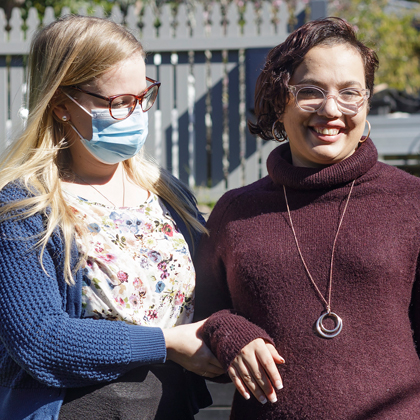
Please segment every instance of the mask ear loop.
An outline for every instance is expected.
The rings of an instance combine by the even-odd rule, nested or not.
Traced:
[[[368,126],[368,134],[359,141],[361,143],[365,142],[369,137],[371,130],[371,125],[367,119],[366,122]]]
[[[68,94],[62,90],[63,93],[72,101],[83,110],[90,116],[93,117],[93,115],[84,107],[80,104],[73,98]]]
[[[71,121],[68,121],[68,123],[80,138],[81,139],[87,141],[92,141],[84,138],[73,124]]]
[[[68,123],[82,140],[91,141],[89,140],[84,138],[70,120],[67,121],[67,117],[63,116],[65,117],[62,118],[63,122],[68,122]],[[73,98],[68,94],[62,90],[63,93],[72,101],[90,116],[93,117],[93,115],[88,111],[80,104]]]

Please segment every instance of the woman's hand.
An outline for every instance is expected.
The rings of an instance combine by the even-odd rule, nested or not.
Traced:
[[[221,365],[202,339],[201,334],[202,326],[206,320],[190,324],[181,325],[170,329],[163,329],[164,336],[167,350],[167,359],[175,362],[182,366],[186,369],[204,377],[211,378],[221,375],[225,373]]]
[[[250,398],[249,390],[263,405],[268,400],[273,403],[277,401],[277,398],[274,387],[278,390],[283,388],[282,381],[276,365],[285,363],[284,359],[280,356],[274,346],[270,343],[266,343],[263,339],[259,338],[246,345],[236,357],[229,367],[227,372],[241,395],[246,399]]]

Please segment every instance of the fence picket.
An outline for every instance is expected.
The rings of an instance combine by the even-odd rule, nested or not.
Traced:
[[[25,40],[30,41],[36,32],[39,26],[40,21],[38,15],[38,14],[35,8],[30,8],[26,22],[27,30],[26,29]]]
[[[193,27],[192,35],[193,34],[194,39],[196,39],[200,40],[207,37],[207,31],[206,33],[207,23],[208,25],[207,20],[205,16],[205,13],[203,5],[201,3],[196,6],[194,17],[195,17],[192,27]]]
[[[21,13],[19,8],[16,7],[12,9],[11,19],[9,20],[9,24],[11,28],[9,32],[9,38],[10,42],[21,42],[24,40],[22,27],[23,23],[23,21],[21,17]]]
[[[176,23],[176,38],[181,42],[185,42],[190,36],[190,24],[188,16],[188,12],[185,4],[181,4],[178,8]]]
[[[42,25],[45,26],[55,21],[56,17],[55,19],[54,9],[50,6],[46,8],[45,11],[42,21]]]
[[[4,140],[8,138],[7,128],[8,115],[8,94],[7,69],[6,56],[0,56],[0,110],[3,112],[0,112],[0,139],[4,141],[0,141],[0,155],[4,150],[6,145]],[[3,10],[4,9],[0,9],[0,49],[7,41],[7,34],[6,27],[7,23],[5,14]]]
[[[256,36],[258,35],[258,31],[256,23],[256,18],[255,9],[253,3],[249,2],[246,6],[246,10],[244,14],[244,21],[245,19],[244,27],[243,32],[244,30],[244,35],[249,36]]]
[[[154,24],[156,18],[150,6],[146,6],[144,14],[142,20],[141,39],[148,50],[147,43],[148,41],[157,39],[157,31]]]
[[[94,10],[94,12],[93,16],[100,18],[106,17],[102,6],[96,6]],[[113,16],[111,14],[111,19],[115,21]]]
[[[8,34],[6,30],[7,22],[5,14],[3,9],[0,9],[0,46],[2,46],[7,42]]]
[[[135,5],[130,5],[128,8],[127,17],[126,15],[125,21],[129,30],[136,38],[140,38],[140,31],[138,23],[139,23],[138,15],[137,14]]]
[[[169,38],[173,38],[173,34],[174,30],[173,28],[172,17],[171,6],[168,4],[163,4],[162,9],[160,17],[160,21],[161,25],[159,28],[159,39],[164,40]]]
[[[69,7],[63,7],[61,11],[61,15],[62,17],[67,15],[71,14],[71,11]]]
[[[288,30],[288,22],[290,13],[289,10],[288,5],[284,2],[283,2],[280,7],[279,11],[277,15],[279,20],[277,24],[277,29],[276,33],[284,36],[287,34]]]
[[[19,135],[23,128],[23,123],[21,111],[22,107],[24,103],[23,91],[24,71],[23,60],[23,56],[17,55],[12,57],[11,61],[10,78],[10,117],[12,125],[11,128],[13,137]]]
[[[115,22],[115,23],[122,24],[124,20],[123,15],[120,8],[117,4],[114,4],[111,10],[111,14],[109,19]]]
[[[162,62],[159,67],[159,79],[166,81],[161,85],[159,96],[160,94],[161,126],[161,164],[170,170],[172,167],[172,160],[169,151],[171,147],[172,128],[171,127],[171,112],[173,108],[174,96],[173,98],[174,89],[174,85],[172,64],[170,62],[170,54],[165,52],[165,53],[160,54]]]
[[[82,16],[86,16],[88,15],[87,8],[83,6],[84,7],[80,7],[78,10],[78,14]]]
[[[210,18],[211,24],[211,28],[210,37],[213,38],[223,39],[225,34],[224,32],[223,21],[221,6],[219,3],[217,3],[213,5],[213,7]]]
[[[237,6],[233,3],[232,3],[228,6],[227,15],[227,25],[226,36],[229,37],[239,37],[241,34],[241,27],[239,24],[239,15]]]
[[[161,95],[159,94],[157,98],[156,103],[148,112],[149,135],[145,147],[147,154],[155,158],[157,162],[162,163],[162,146],[161,123],[161,112],[159,109],[160,99]],[[160,78],[158,75],[158,70],[160,54],[156,54],[153,56],[146,55],[146,75],[155,80]]]
[[[8,124],[9,126],[8,119],[9,115],[8,114],[8,80],[6,57],[4,56],[0,56],[0,109],[4,112],[0,112],[0,137],[3,141],[0,142],[0,155],[5,150],[6,144],[6,140],[9,136],[8,135]]]

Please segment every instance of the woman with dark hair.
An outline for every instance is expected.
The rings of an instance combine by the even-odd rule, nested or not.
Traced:
[[[210,237],[202,239],[196,260],[197,278],[197,319],[205,318],[218,309],[204,324],[205,340],[239,390],[234,397],[231,419],[279,419],[348,420],[385,419],[411,420],[420,417],[420,364],[415,345],[420,329],[420,263],[420,180],[402,171],[379,162],[376,148],[369,136],[363,136],[369,105],[378,60],[374,52],[358,41],[351,25],[338,18],[328,18],[305,24],[269,53],[256,87],[255,103],[256,121],[249,124],[251,132],[265,139],[288,140],[273,151],[267,160],[268,176],[250,185],[227,193],[218,202],[208,222]]]

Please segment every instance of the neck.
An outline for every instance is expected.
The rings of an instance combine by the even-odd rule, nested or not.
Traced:
[[[100,163],[96,164],[94,162],[90,162],[90,165],[84,165],[79,163],[73,163],[71,167],[72,172],[73,172],[91,184],[101,185],[110,182],[114,178],[121,179],[122,171],[124,171],[123,164],[108,165]]]
[[[354,153],[357,149],[357,148],[349,155],[343,158],[337,159],[332,158],[328,159],[331,161],[325,163],[302,159],[298,154],[294,153],[292,146],[290,144],[292,158],[292,162],[293,166],[298,167],[318,169],[326,168],[327,167],[340,162],[346,159]]]

